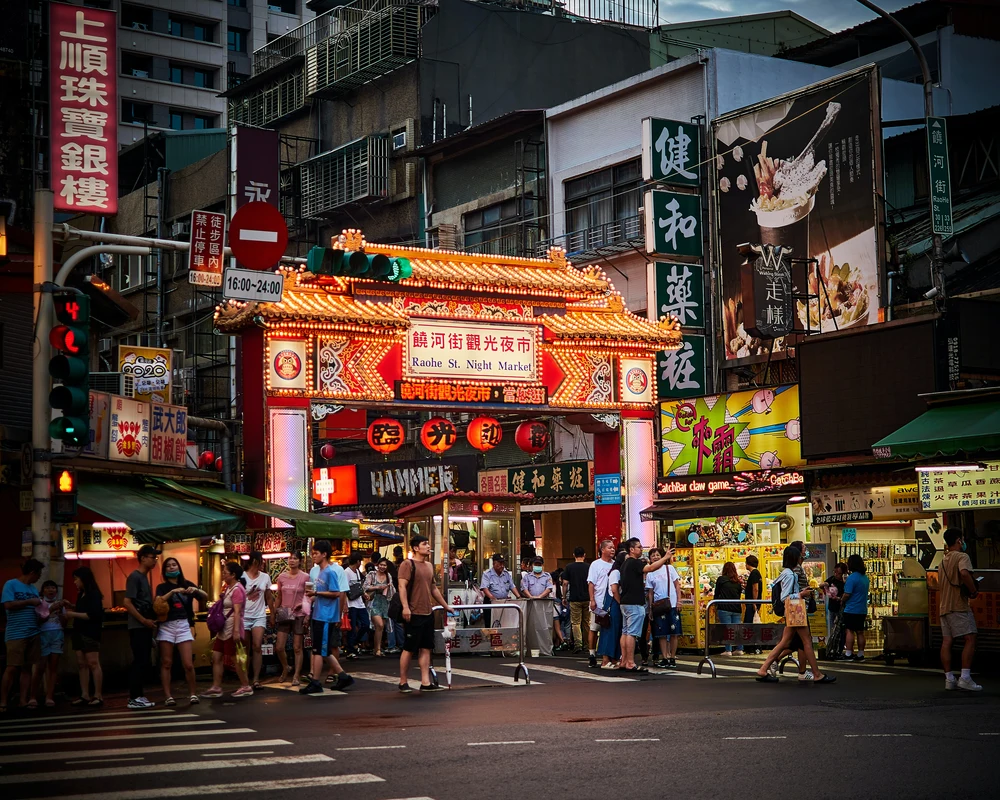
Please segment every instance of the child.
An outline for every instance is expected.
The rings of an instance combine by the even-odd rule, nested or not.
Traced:
[[[57,600],[58,586],[54,581],[48,580],[42,584],[42,602],[36,609],[40,625],[40,635],[42,660],[38,667],[44,671],[46,697],[45,707],[55,707],[54,694],[59,662],[63,653],[64,643],[64,617],[61,610],[68,604],[64,601]]]

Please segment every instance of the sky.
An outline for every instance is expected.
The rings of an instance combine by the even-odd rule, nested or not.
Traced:
[[[675,23],[719,17],[745,15],[783,10],[791,10],[832,31],[836,31],[873,19],[876,15],[854,0],[659,0],[661,23]],[[892,12],[902,7],[914,4],[918,0],[883,0],[880,5],[887,11]]]

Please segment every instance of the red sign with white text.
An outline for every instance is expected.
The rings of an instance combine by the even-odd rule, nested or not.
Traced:
[[[193,211],[191,219],[191,231],[189,257],[189,282],[196,285],[217,287],[222,285],[223,275],[223,252],[225,244],[226,222],[226,214],[201,211]]]
[[[115,215],[118,205],[117,119],[118,109],[117,76],[116,12],[52,2],[50,6],[49,50],[50,92],[51,185],[55,210],[102,215]]]

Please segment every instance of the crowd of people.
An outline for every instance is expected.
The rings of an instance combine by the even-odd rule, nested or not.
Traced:
[[[146,544],[137,553],[137,568],[127,577],[124,601],[132,660],[129,676],[129,709],[143,710],[156,705],[144,695],[154,642],[159,655],[160,679],[166,706],[176,706],[173,682],[175,657],[182,666],[189,704],[222,696],[224,669],[232,669],[240,682],[232,697],[248,698],[263,686],[265,633],[269,613],[275,629],[274,650],[281,670],[276,683],[299,686],[303,695],[345,690],[355,682],[342,664],[366,651],[378,659],[399,654],[399,692],[412,693],[408,675],[415,659],[420,670],[420,692],[438,691],[430,667],[435,635],[433,608],[439,605],[452,612],[434,579],[430,541],[415,535],[407,559],[397,546],[392,559],[349,556],[343,566],[334,559],[329,541],[315,541],[308,570],[303,553],[290,553],[285,570],[272,581],[261,553],[250,553],[246,568],[234,560],[222,565],[223,591],[213,604],[207,593],[184,576],[179,560],[168,556],[160,566],[161,582],[154,586],[152,576],[162,552]],[[477,581],[485,605],[521,597],[552,602],[554,649],[588,654],[589,667],[643,673],[649,664],[674,669],[682,627],[680,611],[681,591],[672,548],[651,548],[644,558],[640,539],[632,538],[617,547],[611,539],[599,542],[598,557],[588,565],[583,548],[576,548],[573,562],[548,574],[540,557],[526,562],[517,580],[498,554]],[[1,597],[5,616],[6,663],[0,689],[0,713],[4,713],[16,679],[21,708],[54,707],[59,663],[65,649],[67,626],[78,669],[80,692],[71,705],[97,707],[104,705],[101,661],[104,598],[89,567],[74,569],[75,603],[58,597],[58,586],[48,579],[37,588],[44,566],[31,558],[23,565],[21,578],[6,581]],[[758,623],[761,600],[787,621],[781,638],[756,673],[759,682],[776,682],[778,666],[786,657],[798,652],[798,680],[824,684],[837,680],[819,668],[807,617],[816,611],[815,594],[825,595],[828,628],[834,641],[839,630],[845,631],[842,659],[865,661],[869,584],[864,561],[858,554],[836,565],[826,581],[813,588],[803,568],[805,544],[793,541],[783,552],[782,568],[767,599],[757,557],[748,554],[742,576],[733,562],[726,562],[714,585],[715,622],[727,625]],[[939,570],[938,598],[943,640],[941,654],[946,689],[982,690],[970,675],[978,630],[968,601],[977,595],[977,584],[961,530],[948,528],[944,537],[948,547]],[[193,657],[196,604],[205,611],[212,640],[212,686],[198,693]],[[451,553],[448,565],[454,580],[470,580],[473,572]],[[964,639],[959,676],[951,670],[954,639]],[[724,655],[743,655],[742,647],[725,644]],[[311,638],[311,661],[304,659],[306,632]],[[828,657],[840,651],[828,643]],[[482,624],[492,624],[488,609]]]

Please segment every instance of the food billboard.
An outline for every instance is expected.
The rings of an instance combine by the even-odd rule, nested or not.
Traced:
[[[783,350],[783,340],[768,341],[750,333],[754,320],[744,319],[743,272],[753,269],[754,256],[744,245],[776,248],[790,260],[795,299],[790,306],[794,328],[827,331],[878,322],[880,287],[878,260],[880,236],[878,197],[882,192],[878,148],[881,138],[878,105],[878,75],[875,67],[867,67],[722,116],[713,122],[713,179],[722,298],[726,359],[735,359]],[[815,259],[806,278],[804,259]],[[772,299],[765,296],[756,299],[758,304]]]
[[[660,403],[662,476],[728,473],[796,467],[805,463],[801,453],[798,384]]]

